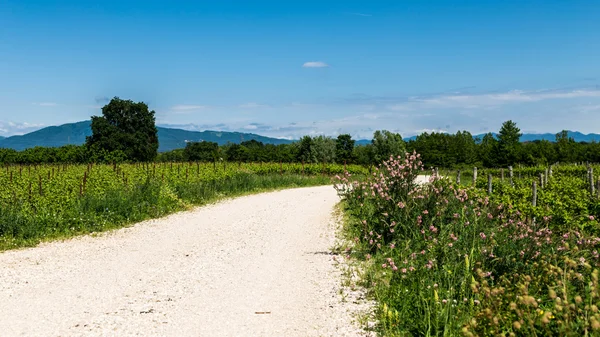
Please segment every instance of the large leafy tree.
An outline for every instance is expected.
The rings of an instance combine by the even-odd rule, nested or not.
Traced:
[[[377,164],[379,164],[385,160],[389,159],[392,154],[394,156],[399,155],[404,155],[406,149],[404,141],[399,133],[393,133],[389,131],[385,130],[381,131],[377,130],[374,134],[372,141],[374,158]]]
[[[498,150],[498,141],[492,133],[486,133],[483,137],[479,145],[479,157],[484,167],[493,167],[497,166],[498,162],[497,158],[498,158],[497,154]]]
[[[336,157],[337,161],[341,163],[344,162],[349,163],[353,162],[353,153],[355,142],[349,134],[339,134],[336,140]]]
[[[309,136],[303,136],[299,142],[299,147],[297,155],[297,160],[308,163],[314,163],[318,162],[316,151],[313,138]]]
[[[520,138],[522,134],[516,124],[516,123],[511,120],[509,120],[503,123],[498,135],[498,140],[499,160],[501,165],[512,165],[519,160],[520,147],[521,148]]]
[[[196,161],[209,162],[217,160],[219,156],[219,145],[215,142],[211,142],[203,141],[201,142],[189,142],[187,143],[183,153],[184,159],[188,161]]]
[[[91,151],[99,151],[103,150],[108,152],[121,151],[125,154],[127,159],[133,161],[150,161],[156,158],[158,149],[158,131],[155,124],[155,112],[149,110],[147,104],[140,102],[134,102],[130,100],[125,100],[115,97],[106,105],[102,109],[102,116],[92,116],[91,128],[92,130],[92,136],[87,137],[86,144]]]
[[[322,163],[324,162],[329,163],[335,162],[336,158],[336,141],[332,138],[321,135],[319,136],[313,137],[313,148],[316,156],[317,162]]]

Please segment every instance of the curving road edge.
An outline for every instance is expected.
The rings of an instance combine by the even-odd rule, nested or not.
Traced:
[[[369,307],[365,301],[342,301],[341,288],[341,271],[335,267],[335,256],[328,253],[335,242],[336,220],[332,212],[339,199],[331,185],[280,191],[237,198],[96,236],[84,236],[62,242],[51,242],[29,249],[0,253],[0,331],[3,336],[227,336],[361,336],[365,333],[354,320],[354,313]]]

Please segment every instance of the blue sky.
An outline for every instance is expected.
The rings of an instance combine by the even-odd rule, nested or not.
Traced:
[[[99,113],[108,98],[117,97],[147,102],[157,113],[157,124],[195,129],[248,131],[270,136],[296,138],[302,135],[350,133],[357,138],[370,138],[374,130],[387,129],[409,136],[428,130],[485,132],[498,130],[502,122],[511,118],[526,132],[556,132],[563,129],[600,133],[600,1],[433,1],[151,1],[57,1],[3,0],[0,9],[0,135],[19,134],[45,126],[84,120]]]

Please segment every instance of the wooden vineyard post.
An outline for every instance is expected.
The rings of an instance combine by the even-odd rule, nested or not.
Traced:
[[[492,174],[490,174],[492,173],[488,174],[488,194],[490,194],[491,195],[493,191],[492,188]]]
[[[540,185],[541,189],[544,189],[544,174],[542,173],[540,173]]]
[[[550,168],[546,167],[545,172],[544,178],[545,180],[544,184],[546,187],[548,183],[549,169]]]
[[[476,185],[477,177],[477,167],[474,167],[473,170],[473,187],[477,186]]]
[[[552,173],[553,169],[552,165],[550,165],[548,174],[549,176],[550,177],[551,177],[553,172]]]
[[[457,170],[456,184],[459,185],[460,185],[461,181],[461,171],[459,170]]]
[[[535,179],[532,184],[532,203],[533,207],[536,207],[537,203],[537,187]]]
[[[434,173],[436,177],[439,177],[439,171],[438,167],[435,167],[434,172],[436,173]]]
[[[588,177],[590,188],[590,194],[593,195],[594,195],[595,189],[593,173],[593,168],[590,167],[588,171]]]
[[[513,167],[511,166],[509,166],[509,181],[511,186],[514,186],[513,177]]]

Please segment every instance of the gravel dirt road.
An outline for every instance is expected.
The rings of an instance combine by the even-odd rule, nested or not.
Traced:
[[[353,312],[364,309],[365,305],[342,300],[339,294],[341,274],[329,252],[335,240],[335,218],[331,212],[339,199],[331,186],[287,190],[238,198],[96,236],[84,236],[62,242],[46,243],[34,248],[0,253],[0,336],[319,336],[362,336],[361,328],[352,322]]]

